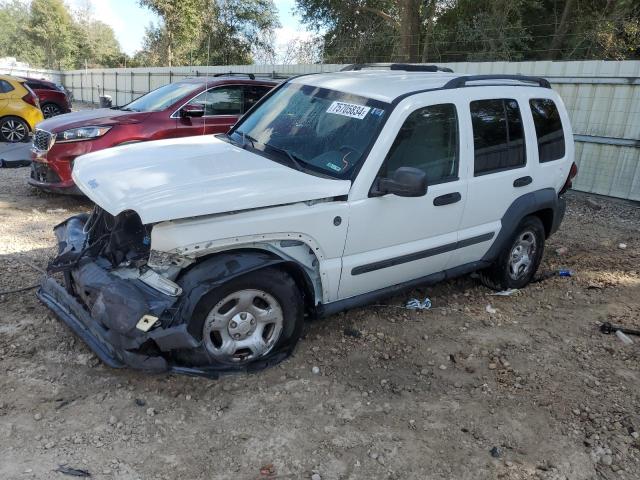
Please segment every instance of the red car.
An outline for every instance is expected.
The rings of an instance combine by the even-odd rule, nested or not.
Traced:
[[[71,112],[71,102],[68,94],[62,86],[49,81],[32,78],[22,77],[27,81],[25,82],[35,93],[39,99],[42,112],[45,119],[58,115]]]
[[[73,162],[76,157],[91,152],[128,143],[207,134],[226,133],[247,110],[277,84],[271,81],[255,80],[254,75],[245,75],[241,78],[225,76],[191,78],[163,86],[133,101],[125,106],[73,112],[64,116],[50,118],[38,124],[34,136],[31,151],[32,168],[29,184],[47,191],[57,193],[80,194],[71,177]]]

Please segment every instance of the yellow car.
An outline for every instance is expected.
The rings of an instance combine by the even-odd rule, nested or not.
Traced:
[[[7,142],[14,143],[28,140],[29,133],[34,131],[34,126],[44,118],[40,108],[38,98],[34,92],[25,84],[26,80],[16,77],[4,75],[0,75],[0,142]]]

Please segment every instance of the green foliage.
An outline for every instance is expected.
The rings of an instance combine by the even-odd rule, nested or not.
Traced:
[[[435,62],[558,59],[568,60],[589,59],[640,59],[640,3],[636,0],[372,0],[296,0],[297,9],[305,24],[324,35],[325,44],[324,61],[328,63],[411,61]]]
[[[251,63],[254,48],[272,49],[268,33],[272,31],[279,25],[276,10],[272,0],[191,0],[192,3],[180,0],[140,0],[140,4],[148,7],[162,18],[163,22],[158,26],[151,25],[147,28],[143,51],[136,57],[136,61],[149,65],[197,65],[214,64],[218,65]]]
[[[111,27],[102,22],[92,19],[88,8],[81,9],[73,15],[61,0],[31,0],[30,6],[19,0],[0,0],[0,57],[10,56],[34,66],[56,69],[65,69],[89,67],[110,67],[119,66],[125,57]]]

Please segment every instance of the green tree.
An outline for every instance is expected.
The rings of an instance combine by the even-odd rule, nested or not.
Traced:
[[[11,0],[7,1],[0,1],[0,57],[10,56],[15,57],[21,61],[36,65],[41,65],[43,61],[44,55],[44,51],[32,42],[27,30],[30,16],[29,11],[21,0]]]
[[[49,68],[69,68],[74,66],[73,53],[75,44],[74,37],[75,30],[73,20],[62,0],[31,0],[30,16],[27,31],[32,43],[43,49],[45,65]]]
[[[166,47],[167,55],[167,65],[172,67],[174,54],[181,50],[193,40],[192,36],[202,24],[202,16],[206,5],[205,0],[139,0],[140,5],[148,8],[162,18],[163,24],[159,32],[153,32],[153,37],[158,37],[162,46]]]

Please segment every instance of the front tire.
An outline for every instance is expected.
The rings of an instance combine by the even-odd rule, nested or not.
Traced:
[[[535,216],[528,216],[523,219],[516,229],[510,240],[499,254],[493,265],[479,272],[481,282],[488,288],[499,291],[510,289],[517,289],[522,288],[529,284],[538,270],[544,252],[545,234],[544,226],[539,218]]]
[[[11,116],[0,119],[0,142],[17,143],[27,141],[29,137],[29,132],[30,130],[28,124],[19,117]]]
[[[304,314],[304,307],[301,292],[292,277],[277,268],[266,268],[235,278],[205,294],[197,305],[191,318],[187,321],[188,329],[195,338],[202,342],[197,349],[175,352],[178,362],[186,366],[219,368],[225,370],[243,370],[256,365],[267,366],[284,358],[292,351],[301,334]]]

